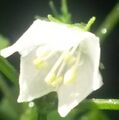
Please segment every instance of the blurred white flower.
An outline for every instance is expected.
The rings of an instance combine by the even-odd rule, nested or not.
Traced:
[[[102,84],[101,76],[99,72],[100,49],[99,42],[99,38],[93,34],[89,32],[85,32],[76,27],[72,27],[68,25],[64,24],[46,21],[37,19],[31,26],[19,39],[16,43],[9,47],[2,50],[1,53],[2,56],[7,57],[17,51],[21,54],[20,73],[19,81],[20,89],[20,93],[18,98],[18,102],[22,102],[31,101],[36,98],[43,96],[49,93],[49,92],[56,91],[58,95],[58,110],[59,114],[63,117],[65,116],[77,105],[93,91],[99,88]]]

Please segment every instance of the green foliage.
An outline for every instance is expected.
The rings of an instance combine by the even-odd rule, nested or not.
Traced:
[[[92,99],[94,100],[90,100],[95,103],[99,109],[110,110],[119,110],[119,99]]]
[[[53,15],[54,18],[58,20],[56,21],[59,21],[63,23],[71,23],[71,15],[68,10],[67,1],[68,0],[61,0],[61,7],[60,12],[62,13],[58,13],[52,0],[51,2],[50,0],[49,4],[52,11]]]
[[[111,32],[114,28],[119,22],[119,2],[118,2],[107,16],[104,21],[103,23],[102,21],[102,23],[96,32],[96,35],[100,37],[102,43],[103,39],[104,41],[105,39]]]
[[[51,112],[50,111],[47,117],[47,120],[54,120],[52,119],[57,120],[109,120],[107,116],[102,112],[97,109],[92,109],[88,110],[84,108],[84,109],[81,110],[83,111],[72,110],[69,115],[63,118],[59,116],[58,112],[56,111],[58,110],[55,110]],[[80,109],[82,108],[77,108]]]
[[[14,65],[9,64],[11,63],[9,62],[4,58],[0,56],[0,72],[4,74],[10,81],[17,85],[16,81],[18,78],[18,73],[17,72],[13,66]],[[9,40],[4,37],[0,35],[0,49],[7,47],[9,44]]]
[[[36,106],[30,107],[28,106],[23,113],[20,120],[38,120],[38,114],[37,107]]]
[[[74,116],[75,115],[71,114],[63,118],[59,116],[58,112],[56,111],[58,110],[55,110],[51,112],[50,111],[47,117],[47,120],[73,120]]]
[[[80,116],[82,117],[78,119],[81,120],[109,120],[105,114],[100,111],[96,110],[93,110],[88,112],[82,116]]]
[[[2,49],[9,45],[9,43],[8,39],[7,39],[4,37],[0,35],[0,49]]]
[[[3,99],[0,103],[0,120],[16,120],[17,118],[18,117],[16,112],[14,108],[13,110],[13,106],[12,108],[10,101],[7,99]]]
[[[9,62],[4,58],[0,56],[0,72],[2,72],[10,81],[16,85],[17,85],[18,75],[18,74],[14,67],[12,67],[14,66],[9,63],[11,62]]]

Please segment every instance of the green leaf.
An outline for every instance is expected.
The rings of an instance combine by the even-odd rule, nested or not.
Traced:
[[[4,58],[0,56],[0,72],[1,72],[10,80],[12,80],[10,81],[16,85],[17,85],[18,74],[14,67]]]
[[[93,102],[95,104],[97,104],[95,105],[99,108],[97,109],[106,110],[119,110],[119,99],[92,99],[91,102]]]
[[[8,39],[7,39],[4,37],[0,35],[0,49],[2,49],[7,46],[9,45],[9,43]]]

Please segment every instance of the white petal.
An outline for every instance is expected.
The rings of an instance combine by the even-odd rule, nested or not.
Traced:
[[[6,58],[7,57],[14,53],[15,51],[16,53],[16,47],[14,46],[9,46],[11,47],[6,47],[8,48],[3,49],[0,51],[0,55]]]
[[[93,90],[97,90],[99,88],[103,85],[102,78],[99,72],[100,55],[100,49],[99,38],[94,35],[94,34],[87,32],[85,33],[88,39],[83,40],[80,45],[81,48],[79,49],[83,50],[82,52],[88,56],[87,60],[88,59],[90,60],[90,64],[92,64],[94,70],[92,71],[94,72],[93,75],[94,75],[93,82]]]
[[[92,92],[92,83],[93,85],[92,78],[93,80],[92,75],[93,77],[92,73],[93,75],[92,70],[92,68],[90,69],[91,66],[89,64],[89,66],[85,64],[85,67],[83,64],[83,67],[81,67],[79,66],[81,70],[80,69],[79,76],[78,80],[74,81],[75,82],[71,85],[63,85],[59,88],[58,93],[58,101],[59,99],[58,106],[58,111],[61,116],[64,117],[69,113],[71,109],[72,109],[77,105],[86,97]]]
[[[48,66],[45,68],[40,70],[36,68],[34,64],[33,63],[34,58],[35,60],[36,54],[36,48],[35,50],[31,52],[31,53],[24,57],[21,57],[21,65],[19,82],[20,86],[20,94],[18,98],[18,102],[30,101],[36,98],[40,97],[49,93],[50,92],[55,91],[55,89],[53,87],[49,86],[45,83],[44,79],[48,73],[51,68],[58,57],[58,55],[52,58],[48,61],[46,62],[48,62]]]
[[[98,77],[94,79],[93,84],[93,90],[96,90],[100,88],[103,84],[102,77],[100,73],[101,72],[97,72],[97,75],[94,77]]]
[[[29,28],[17,41],[14,45],[9,48],[2,51],[2,55],[4,56],[8,56],[17,51],[24,56],[31,52],[33,49],[40,45],[40,46],[48,44],[47,45],[52,49],[57,50],[61,50],[59,51],[65,50],[70,48],[75,44],[79,43],[80,42],[79,35],[81,38],[81,32],[78,30],[74,28],[69,27],[68,25],[52,22],[41,20],[37,19],[39,20],[34,21],[32,25]]]
[[[101,81],[100,77],[99,76],[98,67],[99,69],[99,64],[100,52],[99,41],[97,37],[90,33],[86,32],[85,35],[86,36],[84,40],[80,43],[81,55],[81,60],[82,64],[80,65],[79,63],[79,76],[77,80],[71,85],[62,85],[58,90],[58,100],[59,98],[58,107],[58,111],[61,116],[64,117],[69,113],[71,109],[72,109],[77,105],[85,98],[94,90],[94,83],[95,84],[97,85],[95,88],[96,89],[96,87],[99,88],[100,84],[98,84],[95,82],[93,81]]]

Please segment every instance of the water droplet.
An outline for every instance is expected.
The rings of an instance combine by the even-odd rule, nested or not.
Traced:
[[[31,108],[34,107],[35,103],[34,105],[34,102],[29,102],[28,106]]]
[[[102,34],[106,34],[107,33],[107,29],[105,28],[104,27],[101,31]]]

